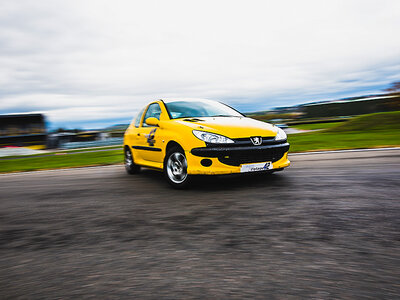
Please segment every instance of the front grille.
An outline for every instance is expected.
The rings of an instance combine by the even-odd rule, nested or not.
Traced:
[[[288,150],[289,146],[283,147],[263,149],[259,149],[238,151],[229,151],[225,152],[223,156],[218,156],[218,159],[221,163],[233,166],[239,166],[242,164],[250,163],[265,162],[270,161],[275,162],[281,159]]]
[[[252,142],[251,141],[250,137],[246,137],[248,138],[241,138],[231,139],[235,142],[234,143],[228,144],[214,144],[206,143],[206,146],[214,148],[219,147],[223,147],[225,148],[230,147],[234,148],[237,147],[250,146],[254,146]],[[276,142],[275,137],[262,137],[262,141],[261,145],[269,145],[280,144],[283,142],[281,141],[277,141]]]

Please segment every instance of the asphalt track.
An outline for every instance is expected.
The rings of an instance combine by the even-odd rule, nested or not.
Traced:
[[[114,166],[0,175],[0,299],[275,299],[398,299],[400,295],[400,150],[334,153],[291,156],[292,166],[283,172],[271,175],[210,177],[200,178],[190,190],[176,191],[168,187],[160,173],[148,170],[137,176],[127,176],[121,165]]]

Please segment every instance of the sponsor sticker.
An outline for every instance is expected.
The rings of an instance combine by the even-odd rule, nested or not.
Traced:
[[[272,162],[261,162],[263,163],[245,164],[241,165],[241,169],[240,171],[241,173],[250,172],[264,171],[269,170],[273,168]]]

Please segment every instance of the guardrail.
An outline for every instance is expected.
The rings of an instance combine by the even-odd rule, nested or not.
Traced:
[[[64,149],[72,149],[81,148],[96,147],[107,146],[118,145],[122,145],[123,143],[123,138],[108,138],[110,139],[93,141],[79,142],[69,142],[61,144],[59,148]]]

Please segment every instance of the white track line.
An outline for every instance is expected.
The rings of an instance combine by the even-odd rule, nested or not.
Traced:
[[[388,148],[383,148],[361,149],[357,149],[337,150],[331,150],[310,152],[290,153],[289,151],[289,156],[302,155],[322,154],[337,153],[356,152],[360,152],[379,151],[398,150],[400,150],[400,147],[390,147]]]

